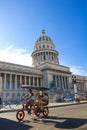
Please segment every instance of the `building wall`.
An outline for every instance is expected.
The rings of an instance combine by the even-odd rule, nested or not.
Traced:
[[[33,74],[20,73],[16,72],[4,71],[1,70],[0,72],[1,78],[0,82],[0,86],[2,89],[2,100],[5,101],[6,101],[6,100],[9,95],[12,101],[18,100],[19,102],[20,100],[22,95],[26,93],[28,91],[26,90],[21,88],[21,84],[25,84],[36,87],[41,87],[42,85],[42,74],[35,74],[35,72],[31,73]],[[35,70],[36,69],[32,70],[35,71]]]
[[[2,77],[0,75],[0,98],[2,94]]]

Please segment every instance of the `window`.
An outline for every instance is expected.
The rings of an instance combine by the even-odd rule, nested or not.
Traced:
[[[39,41],[41,41],[41,37],[40,36]]]
[[[35,76],[35,86],[37,86],[37,78]]]
[[[43,45],[43,48],[45,48],[45,45]]]
[[[22,84],[25,84],[25,76],[22,76]]]
[[[46,35],[46,41],[48,41],[48,37]]]
[[[12,89],[15,89],[15,75],[12,75]]]
[[[17,75],[17,88],[20,89],[20,75]]]
[[[50,37],[49,40],[50,41],[51,41]]]
[[[55,81],[55,75],[53,75],[53,81]]]
[[[27,75],[26,79],[26,83],[28,86],[29,82],[29,77]]]
[[[43,37],[43,42],[45,39],[43,35]]]
[[[33,77],[31,77],[31,85],[33,85]]]
[[[41,48],[41,46],[38,47]]]
[[[6,88],[9,89],[10,87],[10,76],[11,75],[7,74],[6,81]]]
[[[41,78],[39,78],[38,81],[39,87],[41,87]]]
[[[45,51],[43,54],[44,61],[46,59],[45,55]]]

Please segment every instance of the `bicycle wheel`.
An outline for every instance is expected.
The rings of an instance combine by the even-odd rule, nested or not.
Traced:
[[[49,111],[48,107],[44,107],[43,112],[44,117],[47,117],[49,113]]]
[[[41,113],[41,111],[39,107],[35,104],[34,107],[34,111],[35,115],[39,117]]]
[[[18,121],[22,121],[24,119],[25,115],[24,111],[23,110],[19,110],[16,115],[16,117]]]

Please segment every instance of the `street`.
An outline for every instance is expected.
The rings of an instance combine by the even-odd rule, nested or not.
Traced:
[[[41,115],[39,118],[34,115],[35,114],[29,115],[26,113],[24,120],[22,122],[18,122],[16,118],[16,112],[10,112],[4,113],[0,113],[0,130],[69,130],[67,129],[74,130],[87,130],[87,102],[86,104],[82,104],[67,106],[60,107],[50,108],[49,109],[50,112],[48,117],[46,118],[45,118]]]

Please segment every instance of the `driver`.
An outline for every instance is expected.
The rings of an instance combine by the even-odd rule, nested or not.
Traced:
[[[29,89],[29,93],[28,93],[22,98],[26,99],[26,100],[25,104],[27,105],[25,105],[28,112],[29,114],[31,112],[31,108],[34,103],[34,95],[31,89]]]

